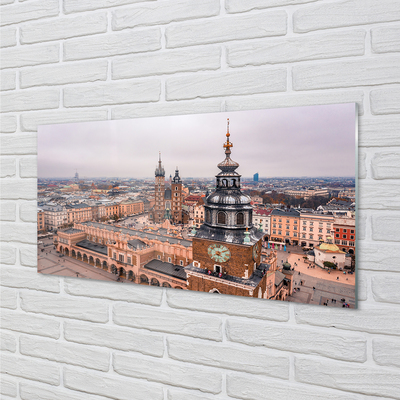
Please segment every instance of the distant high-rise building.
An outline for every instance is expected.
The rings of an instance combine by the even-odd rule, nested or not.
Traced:
[[[74,180],[77,181],[79,180],[79,175],[77,171],[74,176]]]
[[[258,182],[259,180],[259,173],[255,173],[253,176],[253,180],[254,182]]]

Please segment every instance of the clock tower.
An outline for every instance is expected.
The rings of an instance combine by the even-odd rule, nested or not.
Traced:
[[[223,145],[225,152],[225,159],[217,165],[220,171],[216,176],[216,190],[205,199],[205,221],[193,238],[193,263],[185,268],[187,276],[189,290],[212,292],[254,297],[267,297],[266,280],[267,265],[261,263],[261,242],[263,235],[252,223],[252,209],[250,197],[241,192],[240,176],[236,170],[240,165],[231,159],[231,149],[234,145],[230,142],[229,123],[228,118],[226,141]]]

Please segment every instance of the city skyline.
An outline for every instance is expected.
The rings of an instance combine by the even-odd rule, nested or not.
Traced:
[[[241,164],[237,171],[244,177],[252,177],[255,172],[259,172],[260,178],[331,177],[355,177],[356,111],[354,103],[330,105],[231,112],[105,121],[40,126],[38,130],[38,178],[72,178],[77,170],[81,178],[110,178],[114,177],[144,179],[153,177],[160,151],[167,178],[178,167],[182,178],[211,178],[218,173],[217,165],[224,157],[222,145],[226,138],[226,119],[230,119],[230,138],[233,144],[232,159]]]

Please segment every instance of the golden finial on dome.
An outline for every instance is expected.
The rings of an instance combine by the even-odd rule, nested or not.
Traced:
[[[229,141],[230,134],[229,131],[229,117],[227,120],[227,131],[226,135],[227,139],[226,143],[223,146],[223,147],[228,149],[234,145]]]

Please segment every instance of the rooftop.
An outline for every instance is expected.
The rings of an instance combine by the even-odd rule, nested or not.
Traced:
[[[96,243],[90,241],[86,239],[76,243],[76,246],[79,247],[92,251],[96,252],[100,254],[107,255],[107,246]]]
[[[84,231],[73,228],[69,228],[65,230],[60,230],[60,232],[66,233],[68,234],[83,233],[83,232]]]
[[[143,267],[147,269],[155,271],[182,280],[186,281],[187,276],[186,275],[186,271],[185,273],[184,267],[175,265],[171,263],[163,262],[159,260],[152,260]]]
[[[286,211],[281,209],[277,209],[279,208],[275,209],[271,212],[271,215],[286,216],[298,217],[300,216],[300,212],[296,210],[290,209]]]
[[[79,209],[80,208],[86,208],[90,207],[90,206],[84,203],[81,203],[77,204],[67,204],[66,207],[69,208]]]
[[[86,222],[81,222],[81,224],[111,231],[124,233],[126,235],[137,236],[141,238],[146,238],[150,240],[158,240],[162,242],[167,242],[167,241],[171,244],[180,244],[186,247],[192,247],[192,242],[188,240],[183,239],[179,239],[169,236],[165,236],[161,234],[156,233],[144,232],[130,228],[116,227],[112,225],[99,223],[95,222],[88,221]]]

